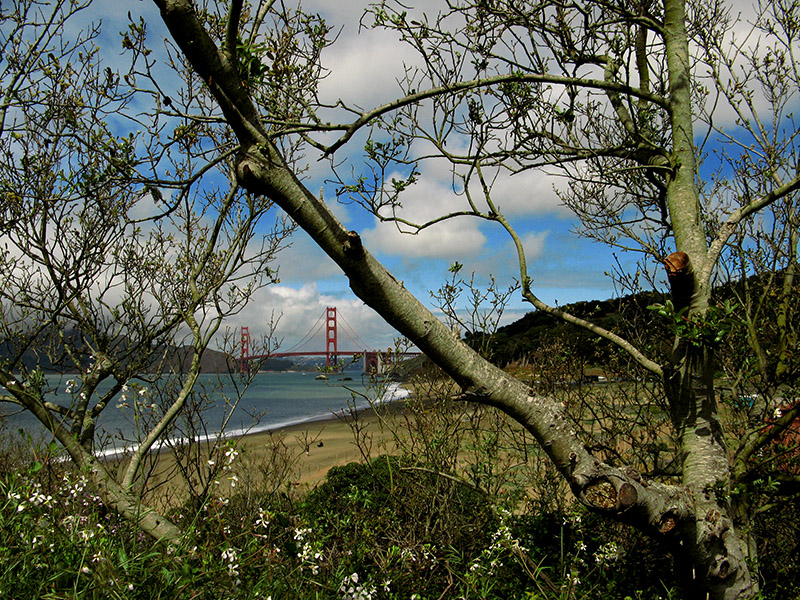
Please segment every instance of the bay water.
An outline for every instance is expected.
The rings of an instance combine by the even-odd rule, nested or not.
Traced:
[[[374,403],[386,403],[406,397],[408,393],[398,383],[379,382],[357,373],[333,374],[326,380],[318,380],[313,372],[266,372],[255,375],[252,382],[243,393],[224,430],[225,437],[235,437],[243,434],[279,429],[283,427],[339,416],[352,409],[360,410]],[[132,440],[136,440],[137,418],[131,403],[138,401],[140,411],[153,410],[147,406],[155,403],[155,395],[145,382],[131,386],[124,399],[119,396],[108,405],[96,421],[99,436],[107,439],[103,454],[112,455],[132,446]],[[202,418],[207,432],[199,439],[212,439],[220,435],[220,430],[231,409],[231,403],[240,395],[227,375],[201,374],[195,389],[205,388],[207,394],[203,404]],[[10,432],[21,430],[38,439],[44,430],[30,413],[19,411],[13,404],[3,403],[0,407],[5,430]],[[67,406],[72,396],[66,391],[73,376],[59,376],[48,376],[48,387],[54,391],[48,395],[48,400]]]

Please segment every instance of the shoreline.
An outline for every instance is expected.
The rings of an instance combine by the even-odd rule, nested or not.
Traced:
[[[253,431],[236,430],[221,436],[213,434],[195,442],[201,445],[200,456],[205,456],[215,440],[232,441],[235,445],[237,456],[233,472],[239,473],[238,479],[231,479],[230,474],[219,474],[220,491],[227,495],[247,487],[245,481],[254,482],[282,471],[281,486],[285,488],[312,488],[324,480],[330,468],[361,460],[365,457],[355,440],[360,440],[370,457],[397,451],[394,434],[383,422],[384,417],[396,417],[407,411],[406,402],[413,395],[399,384],[392,384],[396,391],[388,401],[310,417],[291,423],[275,424]],[[149,451],[153,463],[151,492],[171,505],[185,493],[185,484],[176,474],[175,457],[165,441]],[[123,467],[129,456],[125,450],[114,449],[101,452],[101,459]],[[397,395],[397,389],[402,389],[402,395]]]
[[[374,407],[365,407],[352,412],[291,425],[271,430],[244,434],[236,439],[237,447],[250,454],[262,454],[270,451],[270,444],[277,439],[283,442],[296,458],[295,470],[297,476],[291,483],[296,486],[303,485],[311,487],[323,480],[330,468],[361,460],[363,456],[356,442],[357,436],[366,442],[372,457],[396,450],[392,433],[383,425],[382,420],[387,415],[393,416],[406,411],[405,401],[408,397],[380,405],[382,415],[378,414]],[[353,421],[357,422],[357,433],[353,428]]]
[[[412,393],[399,382],[394,382],[389,384],[381,399],[347,408],[290,420],[260,425],[256,424],[249,428],[242,428],[219,432],[215,432],[189,440],[185,438],[173,438],[156,442],[147,453],[158,455],[169,453],[169,443],[176,444],[190,442],[208,445],[220,440],[240,440],[254,436],[268,437],[278,433],[289,433],[293,431],[304,431],[316,425],[332,422],[342,422],[354,414],[375,416],[375,406],[388,407],[394,404],[400,404],[411,397]],[[139,446],[126,444],[121,446],[106,447],[95,454],[98,459],[112,461],[123,460]]]
[[[396,417],[406,410],[406,402],[396,401],[381,406],[387,410],[380,415],[370,406],[346,415],[334,416],[290,425],[277,429],[244,434],[234,439],[236,452],[230,468],[218,471],[214,495],[227,497],[266,485],[276,492],[289,493],[293,490],[309,491],[324,481],[330,468],[354,462],[362,462],[364,457],[355,440],[359,439],[371,458],[396,451],[394,433],[381,422],[385,415]],[[176,457],[165,448],[158,452],[152,451],[145,502],[164,510],[181,506],[188,498],[187,483],[177,473]],[[195,458],[201,465],[207,460],[209,444],[205,444]],[[123,468],[128,457],[117,457],[108,460]],[[358,429],[351,428],[355,421]]]

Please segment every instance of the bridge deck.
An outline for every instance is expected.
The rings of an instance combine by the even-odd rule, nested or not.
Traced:
[[[365,351],[344,351],[330,352],[322,351],[288,352],[279,352],[267,354],[247,356],[243,358],[257,360],[269,358],[276,358],[294,356],[325,356],[329,355],[344,356],[353,356],[360,355],[370,351]]]

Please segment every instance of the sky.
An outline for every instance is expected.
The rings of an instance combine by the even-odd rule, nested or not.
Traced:
[[[334,185],[324,185],[324,196],[334,212],[348,229],[358,231],[368,249],[429,308],[436,309],[430,295],[449,279],[448,268],[457,261],[465,265],[462,272],[468,279],[473,270],[479,283],[488,285],[488,276],[494,276],[502,288],[513,284],[520,276],[511,240],[500,227],[465,218],[443,223],[414,236],[402,233],[391,223],[380,223],[359,206],[336,203]],[[579,238],[570,231],[578,224],[558,203],[552,188],[557,182],[531,172],[507,183],[498,200],[521,221],[530,261],[543,266],[531,269],[538,295],[547,302],[563,304],[578,300],[605,299],[615,294],[612,282],[603,276],[610,255],[601,246]],[[327,306],[335,306],[365,341],[381,348],[389,346],[397,334],[355,296],[341,272],[303,232],[296,233],[291,247],[278,258],[281,283],[263,290],[262,297],[235,319],[257,331],[260,313],[274,309],[283,313],[279,329],[285,336],[285,348],[306,331]],[[363,107],[377,106],[401,94],[396,80],[402,73],[403,65],[418,60],[411,49],[384,32],[357,28],[367,2],[329,2],[319,0],[303,3],[305,10],[322,12],[329,24],[342,29],[336,44],[323,55],[323,63],[331,73],[320,85],[323,98],[340,98]],[[420,181],[403,196],[403,204],[416,218],[436,214],[463,201],[451,193],[449,172],[425,164]],[[511,297],[503,322],[513,321],[532,309],[516,294]],[[316,191],[321,186],[316,180],[308,187]]]
[[[360,234],[367,248],[421,301],[436,310],[430,295],[448,280],[448,268],[456,261],[465,265],[461,272],[468,278],[474,271],[478,285],[486,285],[491,275],[503,289],[520,278],[515,254],[509,236],[497,225],[466,218],[445,222],[417,235],[402,234],[393,224],[381,223],[358,206],[337,203],[334,185],[326,183],[325,163],[311,163],[308,176],[309,190],[323,189],[325,200],[344,225]],[[495,199],[512,219],[525,244],[535,293],[547,303],[561,305],[580,300],[606,299],[617,294],[613,282],[604,273],[613,269],[615,259],[609,248],[576,235],[577,220],[560,204],[554,190],[565,182],[536,172],[528,172],[500,182],[495,190]],[[253,337],[263,333],[272,315],[280,315],[277,335],[286,350],[307,334],[327,306],[334,306],[361,338],[377,349],[392,345],[397,333],[351,292],[346,278],[303,231],[298,231],[278,258],[280,283],[264,288],[241,313],[230,318],[225,325],[234,331],[246,325]],[[412,50],[385,32],[359,28],[359,21],[367,2],[348,0],[339,1],[307,0],[303,7],[310,12],[319,11],[339,33],[338,42],[323,55],[323,64],[331,73],[321,84],[321,95],[328,100],[341,99],[368,109],[401,95],[396,79],[402,75],[404,64],[413,64],[417,59]],[[403,197],[404,208],[418,219],[455,208],[461,200],[450,190],[450,172],[431,163],[422,166],[420,180]],[[162,47],[164,30],[151,2],[137,0],[126,3],[134,17],[145,16],[157,48]],[[99,11],[107,32],[125,28],[125,15],[109,0],[100,0]],[[503,321],[509,322],[532,310],[516,292],[510,299]],[[623,264],[629,264],[634,257],[616,255]],[[338,156],[346,162],[351,157],[343,151]],[[349,350],[347,339],[339,343]]]

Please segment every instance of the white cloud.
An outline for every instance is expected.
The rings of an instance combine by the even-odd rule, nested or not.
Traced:
[[[284,249],[277,255],[275,263],[279,270],[279,276],[282,281],[293,285],[327,279],[341,274],[341,270],[304,231],[298,230],[292,235],[290,247]]]
[[[392,224],[380,223],[373,229],[364,231],[363,237],[368,247],[376,251],[411,259],[428,258],[438,258],[449,260],[466,256],[472,256],[480,252],[486,240],[485,236],[480,232],[474,221],[470,222],[465,216],[457,220],[435,225],[434,227],[413,235],[400,231]]]
[[[741,103],[745,118],[752,120],[755,114],[764,123],[769,123],[772,118],[773,107],[770,102],[769,94],[765,93],[758,82],[749,78],[754,75],[750,57],[755,57],[759,61],[763,60],[768,51],[775,50],[782,52],[787,50],[782,44],[784,40],[779,41],[780,33],[770,37],[762,31],[755,29],[753,25],[759,17],[759,8],[755,2],[737,2],[730,5],[732,22],[719,44],[728,59],[733,65],[729,71],[722,65],[716,65],[722,86],[735,89],[735,96]],[[718,97],[715,88],[715,81],[710,68],[703,62],[699,62],[694,73],[711,92],[705,104],[706,110],[713,111],[713,126],[726,130],[734,136],[739,128],[737,122],[738,116],[736,110],[724,96]],[[743,90],[737,86],[744,84],[751,94],[749,99],[754,109],[754,114],[749,114]],[[771,2],[762,3],[767,17],[774,11],[780,12]],[[695,56],[702,57],[704,52],[696,43],[692,43],[691,50]],[[795,42],[792,49],[795,54],[799,48]],[[793,105],[798,105],[798,99],[795,95]],[[787,65],[787,74],[791,68]]]
[[[322,64],[332,72],[320,84],[320,95],[327,100],[342,99],[349,104],[356,104],[366,110],[401,95],[397,79],[403,75],[403,64],[418,60],[417,56],[409,46],[392,37],[389,32],[378,30],[365,30],[354,36],[344,37],[323,54]]]
[[[505,285],[520,277],[517,253],[513,242],[504,231],[494,231],[485,251],[471,260],[464,261],[468,272],[473,272],[483,277],[490,275],[494,276],[501,285]],[[552,251],[553,241],[550,237],[550,230],[531,231],[520,236],[530,272],[537,271],[535,261],[546,255],[548,250]]]
[[[496,181],[492,189],[492,199],[499,211],[508,216],[554,214],[564,216],[570,213],[562,204],[555,190],[565,182],[562,178],[536,170],[528,170],[513,175],[501,174]]]
[[[527,261],[538,259],[544,254],[545,243],[550,231],[543,231],[541,232],[531,232],[523,236],[521,240]]]
[[[242,326],[248,327],[251,339],[255,340],[267,333],[270,321],[274,318],[279,318],[275,338],[282,341],[279,351],[303,350],[312,351],[323,351],[325,347],[325,315],[327,307],[337,307],[339,350],[361,350],[364,343],[371,348],[382,348],[390,346],[398,334],[383,321],[374,311],[352,296],[342,297],[321,293],[315,282],[297,287],[282,285],[268,286],[258,291],[255,297],[241,313],[226,321],[227,326],[237,331]]]
[[[404,225],[398,226],[393,223],[383,223],[376,221],[375,227],[362,232],[362,236],[368,247],[377,251],[407,258],[440,258],[448,260],[461,257],[472,256],[480,252],[487,240],[479,228],[480,220],[470,217],[456,217],[433,225],[413,235],[409,234],[410,228]],[[423,176],[420,180],[401,195],[402,207],[398,208],[397,216],[418,224],[422,224],[450,213],[468,208],[464,198],[456,195],[450,187],[442,181],[435,178]]]

